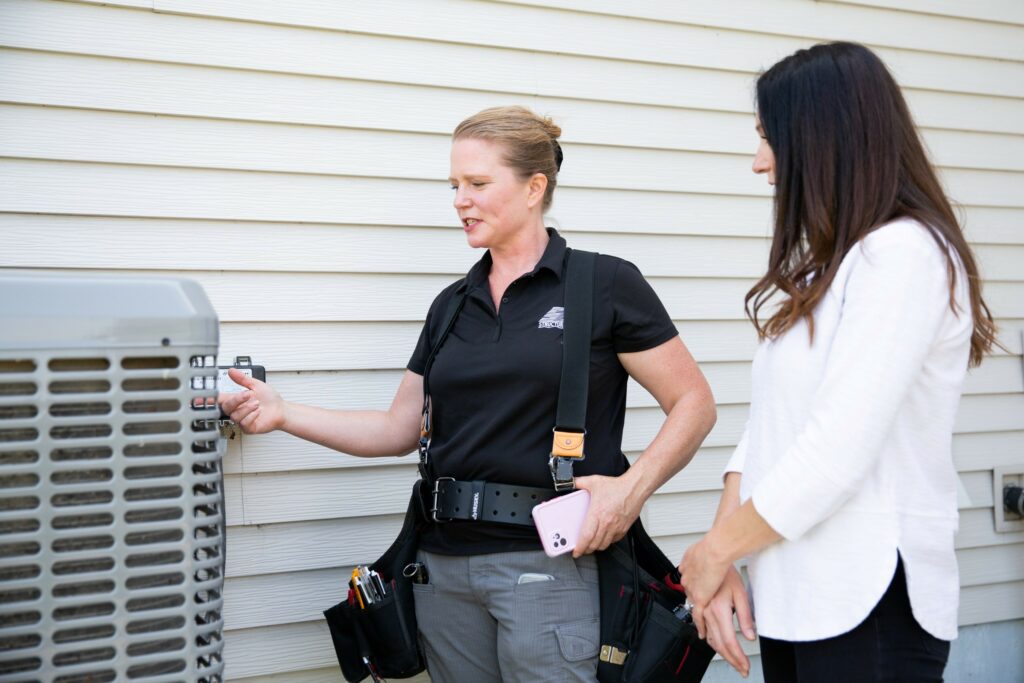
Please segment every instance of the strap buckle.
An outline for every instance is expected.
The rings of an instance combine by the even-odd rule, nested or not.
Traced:
[[[445,522],[450,521],[451,518],[439,518],[438,516],[439,506],[438,501],[440,493],[440,485],[442,481],[449,481],[453,482],[456,480],[452,477],[438,477],[435,481],[432,493],[432,506],[429,511],[431,519],[435,522]]]
[[[555,490],[559,492],[575,490],[575,484],[573,472],[573,459],[552,455],[549,460],[549,466],[551,473]]]
[[[575,485],[573,471],[574,462],[585,459],[584,446],[586,432],[574,432],[561,430],[556,426],[553,430],[552,450],[550,455],[549,466],[556,491],[561,492],[575,490]]]

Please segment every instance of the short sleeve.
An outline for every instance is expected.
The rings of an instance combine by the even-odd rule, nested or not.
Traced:
[[[428,313],[420,334],[418,340],[412,355],[407,365],[407,369],[419,375],[423,375],[428,357],[430,352],[430,340],[431,336],[429,331],[432,318],[433,305]]]
[[[678,335],[677,331],[662,302],[636,266],[626,261],[619,261],[615,271],[612,292],[612,300],[614,316],[612,330],[614,348],[617,353],[631,353],[651,349]]]

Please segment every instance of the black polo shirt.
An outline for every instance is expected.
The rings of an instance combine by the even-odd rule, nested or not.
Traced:
[[[553,486],[548,464],[555,418],[562,360],[563,277],[567,251],[565,240],[549,227],[549,243],[535,269],[509,284],[497,313],[487,283],[492,260],[488,251],[472,268],[466,278],[444,289],[432,304],[408,369],[422,375],[433,341],[437,339],[451,297],[462,290],[469,292],[464,306],[432,366],[429,380],[433,407],[433,432],[430,453],[434,475],[547,488]],[[678,335],[662,303],[635,266],[614,256],[598,255],[595,266],[595,284],[585,459],[575,465],[574,474],[622,474],[621,442],[626,402],[627,374],[615,354],[648,350]],[[534,527],[457,520],[430,524],[421,539],[424,550],[445,554],[470,555],[504,551],[542,549]]]

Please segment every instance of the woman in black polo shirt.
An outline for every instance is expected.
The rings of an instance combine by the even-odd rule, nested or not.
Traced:
[[[716,420],[711,390],[651,287],[632,263],[601,254],[596,262],[585,459],[575,465],[576,487],[591,491],[591,506],[574,556],[545,556],[533,525],[450,519],[430,524],[423,535],[419,559],[426,565],[429,582],[415,586],[417,619],[432,681],[482,681],[595,680],[599,640],[597,568],[592,553],[623,537],[649,496],[688,462]],[[247,434],[278,429],[343,452],[364,456],[402,455],[414,449],[419,439],[424,370],[452,297],[465,295],[465,302],[430,370],[433,428],[429,463],[435,477],[552,489],[553,483],[548,464],[560,378],[566,241],[543,223],[543,214],[551,203],[561,156],[558,125],[521,107],[500,107],[480,112],[459,124],[453,136],[450,179],[456,210],[470,246],[488,250],[465,278],[441,291],[430,308],[421,336],[390,410],[360,412],[327,410],[285,402],[267,385],[233,374],[249,391],[225,399],[224,408]],[[647,388],[668,416],[658,434],[627,473],[620,454],[628,376]]]

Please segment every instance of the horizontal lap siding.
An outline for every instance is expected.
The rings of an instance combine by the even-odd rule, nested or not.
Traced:
[[[1013,24],[1017,26],[1024,26],[1024,6],[1015,0],[990,0],[984,3],[965,3],[960,0],[834,0],[838,2],[871,6],[894,8],[907,11],[941,15],[957,18]]]
[[[432,297],[477,259],[455,227],[447,176],[448,135],[459,119],[483,107],[515,102],[552,115],[564,128],[565,165],[550,218],[576,246],[627,257],[650,278],[716,393],[720,420],[692,463],[648,503],[643,518],[670,556],[676,557],[711,524],[723,468],[745,424],[755,336],[743,313],[743,296],[762,271],[768,248],[771,188],[750,172],[752,83],[757,72],[790,51],[820,39],[858,40],[877,49],[902,83],[927,145],[962,216],[986,277],[986,293],[1007,345],[968,377],[952,447],[960,477],[962,624],[1024,617],[1024,572],[1018,567],[1024,535],[993,532],[991,468],[1018,463],[1024,450],[1024,391],[1021,368],[1024,289],[1024,17],[1012,1],[973,6],[949,2],[804,2],[675,3],[668,0],[388,1],[340,4],[262,0],[127,0],[95,2],[6,1],[0,10],[0,267],[184,275],[203,284],[222,318],[222,359],[246,352],[270,369],[269,380],[289,398],[339,408],[385,408],[390,402]],[[228,675],[250,683],[327,681],[337,676],[319,611],[339,595],[345,571],[380,554],[398,529],[415,471],[413,457],[368,461],[276,434],[231,440],[225,464],[230,537],[226,593]],[[636,458],[660,427],[661,413],[648,394],[631,382],[623,449]]]

